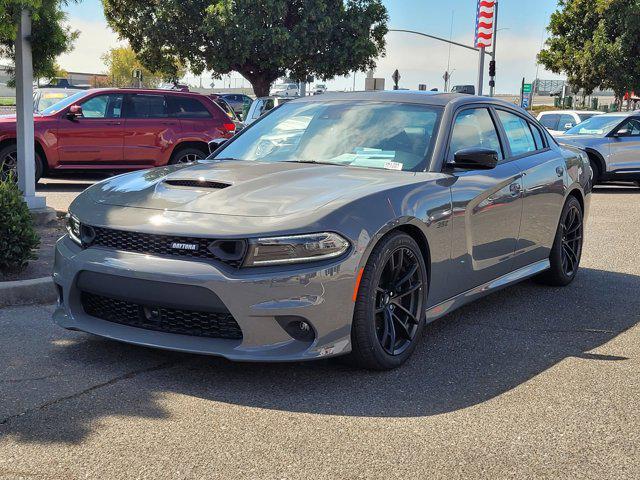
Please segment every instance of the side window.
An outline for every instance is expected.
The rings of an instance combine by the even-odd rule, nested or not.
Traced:
[[[264,101],[262,100],[256,100],[255,108],[252,115],[252,118],[258,118],[263,112],[263,107]]]
[[[517,156],[531,152],[536,151],[536,145],[528,121],[518,115],[502,110],[498,110],[498,116],[503,126],[508,140],[512,156]]]
[[[82,108],[84,118],[121,118],[123,95],[112,94],[96,95],[80,104]]]
[[[180,118],[210,118],[212,115],[200,101],[194,98],[174,96],[176,97],[171,97],[172,109],[172,116]]]
[[[559,122],[559,126],[558,130],[563,131],[565,131],[571,128],[576,125],[576,121],[574,117],[571,115],[564,114],[560,116]]]
[[[449,154],[451,161],[457,151],[470,148],[484,148],[498,151],[500,159],[504,158],[496,129],[488,109],[484,108],[475,108],[460,112],[455,119],[450,143]]]
[[[625,122],[619,127],[618,131],[621,130],[628,129],[628,134],[624,136],[640,136],[640,119],[632,118]]]
[[[164,95],[157,95],[135,94],[129,98],[126,118],[168,118],[168,108],[166,99]]]
[[[544,149],[546,146],[541,133],[538,127],[533,124],[530,123],[529,126],[533,135],[535,141],[536,147],[539,150]]]
[[[545,114],[547,115],[542,115],[539,121],[546,128],[552,130],[558,130],[558,126],[560,117],[560,115],[556,114]]]

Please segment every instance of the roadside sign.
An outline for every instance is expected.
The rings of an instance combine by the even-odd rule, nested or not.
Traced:
[[[530,83],[527,83],[523,84],[523,92],[524,94],[528,94],[532,92],[532,84]]]
[[[527,95],[528,96],[524,96],[522,100],[522,108],[528,109],[530,105],[529,104],[529,96]]]

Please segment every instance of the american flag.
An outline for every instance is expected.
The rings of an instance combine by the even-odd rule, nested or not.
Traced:
[[[492,45],[493,36],[494,14],[496,0],[478,0],[477,14],[476,19],[476,30],[474,43],[477,48],[488,47]]]

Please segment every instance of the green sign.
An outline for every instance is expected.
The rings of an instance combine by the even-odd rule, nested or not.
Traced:
[[[523,93],[527,94],[532,92],[532,84],[530,83],[526,83],[524,84],[523,85]]]

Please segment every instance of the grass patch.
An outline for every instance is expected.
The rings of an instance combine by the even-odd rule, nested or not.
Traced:
[[[16,99],[13,97],[0,97],[0,106],[15,106],[16,104]]]

